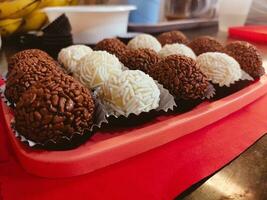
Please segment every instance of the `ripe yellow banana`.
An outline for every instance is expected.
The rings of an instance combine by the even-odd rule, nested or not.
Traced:
[[[42,28],[44,26],[48,19],[47,16],[42,10],[38,9],[28,15],[24,18],[25,22],[20,29],[20,31],[25,32],[36,30],[38,30]]]
[[[41,0],[40,8],[47,7],[62,6],[72,5],[76,5],[78,4],[78,0]]]
[[[21,26],[24,22],[25,21],[21,18],[17,18],[19,19],[10,19],[0,20],[0,35],[4,37],[8,36],[16,32]]]
[[[8,1],[4,1],[0,2],[0,19],[9,18],[20,18],[28,14],[38,7],[41,1],[42,0],[6,0]]]

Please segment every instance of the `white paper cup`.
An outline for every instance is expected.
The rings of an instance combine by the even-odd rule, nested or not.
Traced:
[[[252,2],[252,0],[219,0],[219,30],[223,32],[227,32],[229,28],[229,27],[236,26],[242,26],[245,24]]]

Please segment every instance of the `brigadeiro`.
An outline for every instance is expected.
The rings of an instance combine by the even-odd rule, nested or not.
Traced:
[[[55,144],[65,138],[72,140],[71,139],[74,134],[83,135],[92,127],[95,107],[94,101],[89,90],[78,82],[73,78],[65,74],[61,74],[58,76],[51,76],[33,86],[22,95],[15,109],[15,128],[19,134],[24,136],[25,138],[34,142],[43,144],[51,141]]]
[[[8,77],[6,83],[5,95],[9,102],[13,104],[17,102],[22,94],[31,86],[46,77],[52,76],[56,74],[63,73],[63,72],[59,66],[53,59],[47,59],[46,55],[44,57],[40,56],[39,58],[35,57],[33,57],[26,59],[22,60],[16,64],[16,65],[11,72]]]
[[[169,31],[171,32],[166,32],[159,35],[157,37],[158,40],[161,44],[163,46],[167,44],[179,43],[182,44],[188,44],[189,42],[189,40],[186,35],[179,31]]]
[[[109,39],[104,39],[97,43],[94,49],[96,50],[100,50],[109,52],[109,53],[114,55],[120,59],[124,56],[125,51],[127,51],[127,47],[123,42],[116,38],[107,38]]]
[[[165,88],[169,90],[172,95],[176,98],[178,107],[180,109],[183,111],[190,109],[199,103],[205,98],[210,98],[214,93],[214,89],[208,80],[206,76],[202,73],[194,60],[190,58],[183,55],[172,55],[167,57],[161,61],[155,66],[150,74],[153,78],[161,83]]]
[[[224,53],[214,52],[207,52],[209,53],[204,53],[199,56],[196,61],[201,70],[215,87],[216,91],[215,99],[221,98],[229,95],[241,89],[249,84],[253,80],[254,79],[241,69],[239,63],[235,59]]]
[[[251,44],[247,42],[241,41],[234,41],[236,42],[232,42],[227,45],[226,46],[226,50],[227,54],[228,54],[237,60],[243,70],[245,71],[251,76],[256,79],[260,77],[265,74],[265,71],[263,67],[262,58],[259,52],[256,47]]]
[[[45,52],[41,50],[37,49],[28,49],[19,52],[15,54],[8,59],[8,68],[9,74],[14,67],[18,63],[24,60],[26,60],[30,58],[36,58],[36,59],[40,58],[44,58],[51,61],[54,61],[52,57],[51,57]]]
[[[160,60],[161,59],[159,55],[153,50],[149,49],[139,49],[135,50],[130,50],[125,54],[123,59],[122,60],[123,64],[130,69],[135,70],[140,70],[148,74],[150,74],[151,69],[153,68],[155,64],[157,64]]]
[[[224,52],[224,48],[222,44],[214,38],[209,36],[201,36],[196,38],[187,45],[194,51],[197,56],[203,53],[210,52]]]

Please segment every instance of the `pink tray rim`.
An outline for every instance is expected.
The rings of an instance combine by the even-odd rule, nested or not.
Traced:
[[[4,116],[9,138],[13,147],[13,149],[19,161],[25,170],[30,173],[38,176],[51,178],[70,177],[85,174],[115,163],[126,159],[147,151],[160,146],[177,139],[187,134],[191,133],[211,124],[233,113],[256,100],[267,93],[267,76],[265,75],[258,81],[238,92],[220,100],[210,103],[206,103],[187,113],[175,116],[167,120],[150,125],[140,129],[98,142],[92,144],[88,142],[75,149],[66,151],[45,151],[33,150],[27,147],[15,138],[10,126],[10,121],[12,117],[7,106],[2,101],[1,106],[1,111]]]

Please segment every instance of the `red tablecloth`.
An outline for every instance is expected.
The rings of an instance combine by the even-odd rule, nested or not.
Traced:
[[[54,199],[58,200],[63,199],[161,199],[172,199],[193,184],[213,173],[228,163],[246,149],[267,132],[267,114],[266,110],[267,96],[265,96],[241,110],[214,124],[158,148],[121,162],[99,170],[89,174],[77,177],[60,179],[47,179],[38,177],[28,174],[23,170],[15,159],[11,152],[7,153],[1,152],[0,157],[3,156],[0,160],[0,199],[11,200],[20,200],[27,199],[31,200]],[[0,115],[1,147],[1,151],[8,149],[6,139],[4,139],[3,121]]]

